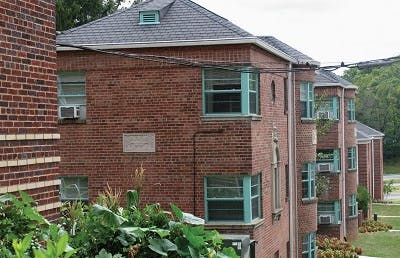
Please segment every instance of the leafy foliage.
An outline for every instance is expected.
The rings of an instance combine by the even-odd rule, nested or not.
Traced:
[[[370,195],[366,187],[359,185],[357,189],[357,195],[356,197],[358,204],[359,209],[363,210],[364,213],[367,213],[368,209],[371,199]]]
[[[343,77],[359,87],[358,90],[356,106],[356,118],[361,122],[384,133],[385,134],[384,143],[384,153],[386,157],[398,156],[400,152],[400,130],[397,129],[400,127],[400,64],[396,63],[390,66],[377,68],[369,70],[359,70],[355,68],[350,69],[345,72]]]
[[[355,258],[359,257],[358,255],[362,252],[360,248],[355,247],[348,242],[342,241],[339,239],[335,237],[331,237],[323,235],[319,235],[317,238],[318,253],[317,256],[319,258]]]
[[[123,2],[123,0],[60,0],[56,0],[56,29],[59,31],[70,29],[87,23],[96,20],[100,18],[114,13]]]
[[[391,180],[387,181],[384,181],[383,192],[385,195],[389,195],[395,190],[394,181],[395,180]]]
[[[365,220],[360,228],[359,226],[359,232],[362,233],[371,232],[386,231],[384,232],[388,231],[393,228],[392,226],[383,222],[379,221],[370,220],[366,220],[366,222]]]

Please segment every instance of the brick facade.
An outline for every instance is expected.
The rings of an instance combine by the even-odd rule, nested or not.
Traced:
[[[54,220],[58,215],[59,200],[58,191],[58,168],[59,154],[56,146],[59,136],[57,130],[57,98],[56,75],[55,26],[55,1],[19,0],[14,1],[0,0],[0,124],[0,194],[21,190],[25,191],[38,201],[38,209],[49,218]]]
[[[348,99],[355,99],[355,89],[345,89],[343,92],[342,87],[329,86],[325,87],[319,86],[315,88],[316,100],[319,96],[334,97],[338,97],[338,107],[340,111],[339,119],[335,121],[329,131],[318,139],[317,149],[321,150],[340,149],[340,173],[324,173],[329,182],[327,190],[319,198],[319,202],[325,202],[340,201],[341,223],[325,225],[323,224],[318,225],[318,232],[323,234],[336,235],[342,239],[345,237],[349,239],[354,239],[358,237],[358,217],[350,216],[349,201],[351,195],[356,195],[357,191],[358,178],[357,169],[349,169],[348,149],[351,147],[356,147],[356,134],[355,121],[349,121],[348,112]],[[343,194],[343,193],[345,193],[345,200]],[[346,223],[344,226],[344,220]]]
[[[230,117],[208,117],[202,115],[202,68],[178,66],[81,51],[74,52],[58,52],[58,71],[84,71],[86,78],[87,118],[83,121],[64,121],[60,126],[60,151],[62,160],[60,164],[62,175],[81,175],[89,177],[89,197],[92,201],[108,184],[113,188],[120,188],[123,192],[134,187],[132,177],[134,170],[142,164],[145,169],[142,197],[143,204],[159,202],[166,209],[171,202],[178,205],[185,211],[201,217],[205,217],[204,196],[204,176],[209,175],[261,175],[262,219],[251,224],[242,225],[210,224],[207,228],[215,228],[225,233],[248,233],[256,242],[256,257],[270,257],[278,251],[285,258],[289,239],[288,204],[285,199],[286,191],[285,165],[288,164],[287,116],[284,112],[284,87],[285,77],[272,74],[260,74],[260,116]],[[164,55],[217,61],[246,63],[256,67],[261,63],[276,62],[286,66],[285,62],[256,47],[249,45],[212,46],[125,50],[138,53]],[[278,140],[280,158],[281,190],[282,209],[278,220],[273,220],[271,195],[272,191],[272,145],[274,126]],[[123,153],[123,133],[155,133],[156,151],[152,153]],[[276,87],[276,101],[271,100],[271,84],[273,80]]]

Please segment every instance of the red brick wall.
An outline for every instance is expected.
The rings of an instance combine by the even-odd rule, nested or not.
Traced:
[[[57,100],[56,96],[57,92],[55,72],[56,68],[55,35],[55,1],[47,0],[0,0],[0,118],[0,172],[0,191],[4,193],[5,190],[13,192],[18,189],[24,188],[37,199],[39,206],[58,202],[58,185],[43,188],[43,183],[57,179],[58,169],[58,164],[48,157],[58,156],[56,145],[57,136],[53,137],[57,132]],[[51,218],[56,216],[57,208],[45,213]],[[47,157],[44,163],[35,161],[43,157]]]
[[[368,143],[359,143],[358,146],[358,168],[359,180],[359,184],[364,186],[367,187],[369,193],[370,192],[372,191],[371,178],[371,145],[368,141]]]
[[[283,111],[283,79],[280,75],[260,74],[260,116],[252,118],[248,117],[229,119],[212,119],[202,117],[202,77],[200,68],[176,66],[80,51],[58,53],[58,71],[86,71],[87,118],[84,123],[63,123],[60,127],[61,136],[60,145],[62,159],[61,166],[62,175],[87,175],[89,179],[89,194],[91,201],[103,190],[107,183],[113,188],[120,188],[123,192],[134,187],[132,177],[134,170],[142,164],[145,169],[142,197],[144,203],[160,202],[165,209],[173,201],[185,211],[204,217],[204,176],[220,174],[257,174],[261,172],[263,221],[255,225],[243,226],[210,226],[226,233],[250,233],[258,243],[257,257],[268,257],[278,250],[282,254],[286,254],[286,244],[288,240],[288,208],[285,202],[285,179],[284,166],[287,162],[287,118]],[[262,62],[279,61],[257,48],[246,45],[232,46],[194,47],[134,50],[135,52],[232,62],[254,63],[256,67]],[[273,125],[277,128],[278,139],[281,161],[281,191],[283,210],[279,221],[272,222],[271,189],[271,167],[272,135]],[[122,153],[122,133],[153,132],[156,136],[156,153]],[[217,133],[196,133],[196,203],[193,198],[194,171],[193,166],[193,137],[197,131],[223,130]],[[277,98],[274,104],[270,101],[271,81],[275,81]]]
[[[302,239],[303,235],[317,231],[317,199],[309,201],[302,201],[302,195],[301,172],[303,163],[316,161],[316,145],[313,144],[312,137],[313,131],[316,127],[314,121],[305,120],[301,120],[300,99],[300,88],[301,82],[314,82],[315,78],[315,74],[313,70],[308,72],[295,73],[295,77],[296,111],[296,162],[297,184],[298,232],[298,241],[297,245],[299,258],[301,257],[302,247]]]
[[[374,181],[375,182],[374,189],[374,199],[381,200],[383,200],[384,196],[383,195],[383,140],[381,139],[375,139],[373,140],[374,148],[374,152],[375,156],[373,157],[374,159],[374,164],[375,168],[374,173],[375,176]]]

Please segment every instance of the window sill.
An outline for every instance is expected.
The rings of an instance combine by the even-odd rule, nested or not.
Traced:
[[[356,124],[356,121],[358,120],[348,120],[348,123],[351,124]]]
[[[317,203],[318,202],[318,198],[316,197],[312,198],[314,199],[302,199],[302,204],[306,205],[313,204]]]
[[[86,120],[82,119],[58,119],[58,124],[86,124]]]
[[[348,217],[348,219],[353,220],[353,219],[357,219],[358,217],[358,215],[352,215]]]
[[[350,168],[349,167],[348,172],[356,172],[357,170],[357,168]]]
[[[219,115],[205,115],[201,116],[201,120],[204,121],[235,121],[239,120],[248,121],[261,121],[262,117],[263,116],[257,115],[245,115],[235,114],[231,115],[227,114],[221,115],[217,114]]]
[[[301,123],[308,124],[314,124],[315,123],[315,119],[313,118],[301,118]]]
[[[239,222],[206,222],[205,226],[207,229],[226,230],[234,229],[243,230],[253,230],[257,228],[263,224],[265,220],[261,218],[259,218],[249,223]]]

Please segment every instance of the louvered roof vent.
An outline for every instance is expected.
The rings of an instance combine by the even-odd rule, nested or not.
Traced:
[[[139,23],[140,25],[153,24],[159,24],[162,18],[168,11],[169,7],[176,1],[174,0],[151,0],[153,1],[144,2],[140,8],[139,13]]]

